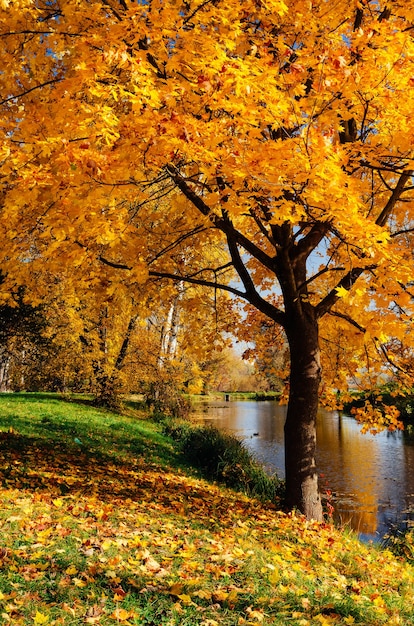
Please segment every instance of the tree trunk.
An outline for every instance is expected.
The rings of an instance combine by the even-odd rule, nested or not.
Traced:
[[[318,397],[321,374],[318,333],[318,323],[313,314],[303,316],[295,320],[291,319],[286,329],[290,350],[291,367],[289,400],[285,425],[285,448],[286,492],[287,506],[291,509],[298,509],[309,519],[322,520],[323,516],[321,500],[318,485],[318,479],[315,462],[316,440],[316,421],[318,405]]]
[[[116,387],[116,379],[115,375],[109,376],[102,371],[96,378],[95,405],[115,410],[119,409],[121,405],[119,393]]]
[[[132,336],[135,329],[136,323],[138,316],[132,316],[129,321],[127,329],[119,352],[111,373],[106,373],[104,367],[100,366],[96,379],[96,397],[95,401],[97,405],[102,406],[116,410],[120,408],[121,404],[120,397],[119,374],[124,364]],[[105,339],[103,352],[106,354],[107,350],[106,341],[106,335]]]

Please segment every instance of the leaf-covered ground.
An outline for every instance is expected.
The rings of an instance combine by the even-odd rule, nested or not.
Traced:
[[[61,402],[45,397],[1,396],[0,401],[0,499],[0,624],[7,624],[186,625],[327,625],[331,624],[400,625],[414,624],[414,570],[410,565],[375,547],[362,545],[352,534],[341,532],[328,524],[310,523],[204,481],[181,467],[171,443],[159,435],[156,425],[148,421],[101,412],[79,404]]]

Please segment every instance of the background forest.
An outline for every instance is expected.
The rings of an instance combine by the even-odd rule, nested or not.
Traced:
[[[255,392],[280,391],[283,386],[276,372],[282,371],[287,350],[270,348],[258,356],[246,347],[242,350],[237,342],[229,336],[231,310],[229,300],[216,296],[214,301],[206,289],[182,286],[163,295],[158,292],[157,302],[154,295],[142,293],[142,302],[136,302],[121,290],[98,303],[103,294],[100,286],[81,295],[78,291],[70,300],[60,281],[64,278],[50,282],[49,298],[34,306],[21,288],[15,303],[0,307],[0,391],[50,391],[95,394],[97,403],[115,407],[123,395],[134,393],[143,394],[149,402],[163,399],[165,409],[181,394],[202,394],[214,392]]]

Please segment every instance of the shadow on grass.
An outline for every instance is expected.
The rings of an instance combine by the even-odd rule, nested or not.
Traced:
[[[183,468],[183,460],[178,458],[177,452],[168,440],[157,432],[157,428],[149,421],[120,415],[91,406],[85,406],[77,402],[66,403],[55,396],[50,397],[46,394],[20,395],[6,394],[0,396],[0,430],[35,439],[39,442],[43,441],[45,446],[59,447],[66,444],[66,450],[73,450],[73,454],[87,453],[111,461],[122,460],[135,461],[139,459],[175,468]]]
[[[149,507],[160,513],[169,512],[195,521],[201,526],[211,528],[222,523],[228,516],[228,502],[221,493],[201,482],[190,479],[182,473],[171,471],[156,464],[138,458],[135,462],[122,462],[106,454],[94,454],[81,448],[77,449],[62,442],[54,442],[39,438],[26,436],[13,432],[0,432],[0,484],[6,489],[28,490],[32,492],[45,492],[53,498],[65,496],[93,496],[104,502],[113,503],[129,500],[148,503]],[[241,500],[239,504],[239,512],[253,508],[251,503]]]

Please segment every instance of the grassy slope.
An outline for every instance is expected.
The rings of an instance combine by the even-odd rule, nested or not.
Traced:
[[[157,425],[141,416],[120,416],[48,396],[0,395],[0,527],[0,624],[89,624],[225,626],[244,624],[291,625],[366,624],[414,624],[414,568],[386,553],[360,544],[351,534],[338,531],[328,524],[320,525],[264,507],[260,503],[203,481],[182,465],[172,443],[160,435]]]

